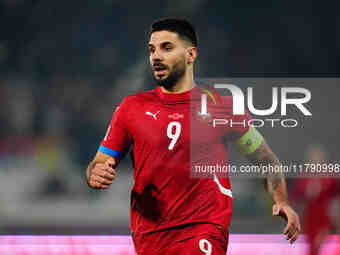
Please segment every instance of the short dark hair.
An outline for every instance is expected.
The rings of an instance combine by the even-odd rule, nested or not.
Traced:
[[[159,31],[163,31],[163,30],[172,32],[177,33],[179,37],[183,40],[187,41],[193,45],[193,46],[197,47],[197,38],[195,30],[193,26],[187,20],[175,18],[166,18],[155,21],[152,25],[151,28],[151,33]]]

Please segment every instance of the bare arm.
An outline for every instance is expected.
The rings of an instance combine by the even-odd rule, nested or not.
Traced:
[[[288,198],[285,178],[282,173],[278,172],[279,173],[272,173],[268,174],[268,176],[265,180],[265,187],[268,192],[271,196],[275,203],[280,204],[288,204]],[[252,153],[247,156],[248,160],[252,163],[256,165],[263,165],[280,166],[280,163],[276,155],[272,151],[268,145],[264,140],[261,145]]]
[[[93,160],[91,161],[86,170],[86,180],[89,187],[97,189],[107,189],[112,183],[115,178],[116,174],[115,168],[117,167],[119,163],[119,159],[103,153],[98,151]]]
[[[287,192],[285,177],[280,171],[276,173],[269,173],[265,181],[265,185],[266,189],[271,196],[275,203],[273,206],[273,216],[280,216],[284,218],[288,221],[287,225],[283,232],[286,236],[286,240],[288,240],[292,243],[296,241],[301,230],[300,222],[299,217],[289,203]],[[280,167],[280,163],[276,155],[272,151],[264,139],[260,146],[252,153],[247,155],[250,162],[257,165],[268,165]]]

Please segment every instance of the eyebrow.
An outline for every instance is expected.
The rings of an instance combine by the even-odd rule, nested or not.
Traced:
[[[165,42],[161,42],[161,45],[169,44],[173,44],[173,42],[169,41],[163,41]],[[148,46],[151,47],[156,47],[151,43],[149,43]]]

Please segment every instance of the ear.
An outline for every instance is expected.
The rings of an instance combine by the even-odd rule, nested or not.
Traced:
[[[187,50],[187,64],[193,64],[195,60],[197,57],[197,48],[195,47],[188,47]]]

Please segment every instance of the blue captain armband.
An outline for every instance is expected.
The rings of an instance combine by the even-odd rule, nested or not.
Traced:
[[[104,145],[100,145],[99,150],[99,152],[101,152],[105,154],[109,155],[116,158],[122,158],[124,154],[121,152],[113,150],[103,146]]]
[[[262,144],[263,140],[264,140],[262,135],[253,127],[249,127],[249,129],[242,137],[237,140],[236,140],[234,144],[237,151],[244,155],[247,155],[252,153]]]

